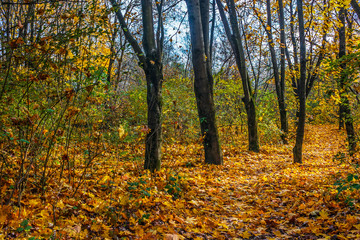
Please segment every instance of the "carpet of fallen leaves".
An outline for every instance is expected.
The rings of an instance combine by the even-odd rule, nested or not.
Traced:
[[[319,126],[307,126],[304,150],[304,164],[295,166],[292,162],[292,145],[263,145],[260,153],[247,152],[245,144],[223,144],[224,154],[224,166],[214,166],[203,164],[202,145],[165,145],[162,171],[151,174],[141,169],[143,162],[131,158],[133,151],[143,151],[126,144],[112,153],[110,146],[104,154],[79,181],[84,181],[74,194],[75,187],[65,181],[53,183],[43,196],[28,189],[22,197],[21,206],[0,206],[0,239],[111,239],[349,239],[360,239],[360,214],[357,203],[351,208],[345,203],[343,198],[336,199],[335,177],[353,171],[350,165],[333,161],[333,157],[338,151],[346,152],[345,134],[329,124]],[[351,191],[348,196],[358,200],[359,194]],[[1,196],[6,195],[8,186],[2,186]],[[80,167],[77,174],[84,174]]]

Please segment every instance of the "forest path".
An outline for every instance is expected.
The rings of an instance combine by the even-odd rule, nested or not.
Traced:
[[[356,223],[348,221],[347,212],[338,212],[340,208],[334,197],[334,176],[339,172],[344,171],[349,167],[333,161],[333,157],[338,151],[345,152],[345,135],[343,131],[339,131],[332,125],[323,125],[315,126],[307,125],[303,156],[304,163],[300,165],[292,163],[292,144],[286,145],[264,145],[259,153],[241,151],[234,146],[225,148],[224,161],[224,166],[219,167],[200,164],[191,171],[182,171],[188,173],[187,178],[191,186],[185,195],[186,203],[184,211],[180,210],[185,220],[189,215],[196,226],[201,227],[197,234],[202,238],[233,238],[237,237],[255,239],[315,239],[332,236],[339,236],[343,233],[338,223],[343,222],[348,229]],[[210,235],[205,233],[209,226],[218,226]]]

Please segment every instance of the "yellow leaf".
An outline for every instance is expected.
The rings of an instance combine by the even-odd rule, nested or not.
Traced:
[[[124,128],[121,124],[118,129],[117,129],[120,140],[123,140],[126,136],[126,134],[124,133],[126,133]]]
[[[96,223],[92,225],[91,226],[91,230],[95,232],[99,232],[101,229],[101,225]]]
[[[0,224],[4,224],[7,218],[7,214],[6,213],[1,211],[0,214]]]
[[[328,218],[328,214],[325,210],[321,210],[319,213],[320,217],[324,219],[328,219],[329,217]]]
[[[243,238],[248,239],[253,235],[247,231],[244,232],[239,235]]]
[[[33,207],[34,207],[41,204],[41,200],[38,198],[34,199],[30,199],[29,201],[29,205]]]
[[[107,175],[103,177],[100,182],[102,184],[106,183],[107,181],[111,179],[109,175]]]
[[[282,235],[280,231],[278,230],[276,230],[272,232],[278,237],[281,237]]]
[[[268,25],[266,28],[266,30],[270,31],[271,29],[272,28]]]
[[[357,222],[357,218],[356,217],[351,215],[347,215],[346,217],[346,221],[350,224],[352,225],[356,223]]]
[[[308,222],[309,220],[309,219],[304,217],[300,217],[296,219],[297,221],[302,222]]]
[[[185,223],[192,224],[196,224],[197,222],[196,218],[191,217],[187,217],[185,221],[187,222]]]
[[[61,199],[57,204],[57,208],[58,207],[62,209],[66,206],[65,205]]]
[[[354,227],[358,230],[360,230],[360,224],[356,224],[358,225],[353,225],[353,227]]]

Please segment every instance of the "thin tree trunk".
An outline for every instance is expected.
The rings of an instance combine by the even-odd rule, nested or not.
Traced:
[[[209,59],[210,63],[212,63],[213,55],[213,48],[214,34],[216,19],[216,3],[215,1],[217,0],[213,0],[212,5],[212,21],[210,37],[209,55],[210,56]]]
[[[161,120],[162,110],[161,93],[163,80],[162,59],[162,41],[164,33],[162,20],[160,19],[158,23],[157,40],[155,39],[153,13],[153,5],[152,0],[141,0],[142,10],[143,34],[143,38],[142,42],[144,53],[139,44],[129,31],[127,25],[118,5],[115,0],[110,0],[114,8],[121,27],[127,40],[132,47],[137,56],[146,76],[147,86],[148,123],[149,132],[147,133],[145,145],[145,157],[144,168],[151,171],[160,170],[161,164],[161,151],[162,135],[161,130],[162,118]],[[162,14],[162,0],[157,7],[159,17],[161,18]]]
[[[161,93],[163,78],[162,72],[161,51],[157,51],[163,47],[161,46],[156,46],[155,34],[154,31],[153,17],[152,0],[141,0],[142,7],[143,35],[143,45],[146,56],[146,64],[144,67],[147,83],[147,94],[148,116],[148,123],[149,131],[146,137],[145,161],[144,168],[149,169],[153,172],[155,170],[160,170],[161,164],[161,146],[162,140],[161,127],[162,123],[161,118],[162,108],[161,97]],[[159,16],[161,19],[161,14]]]
[[[111,84],[111,74],[113,66],[113,64],[115,60],[115,53],[116,55],[115,46],[115,39],[117,35],[117,29],[113,29],[115,30],[112,33],[112,35],[110,41],[110,57],[107,72],[107,80],[108,84]]]
[[[192,59],[195,78],[194,83],[194,87],[202,135],[205,154],[205,162],[207,163],[220,165],[223,161],[216,124],[215,112],[215,108],[213,99],[212,80],[211,72],[209,68],[209,52],[208,43],[209,39],[207,35],[209,30],[208,24],[209,26],[208,17],[203,15],[208,15],[209,8],[205,9],[203,6],[209,6],[202,0],[186,0],[188,11],[192,49]],[[200,11],[200,4],[203,8]]]
[[[270,53],[271,61],[272,63],[275,82],[276,93],[277,97],[280,115],[280,120],[282,135],[281,133],[281,138],[284,144],[287,144],[287,133],[288,131],[287,114],[285,102],[285,44],[285,40],[283,8],[282,0],[279,0],[279,17],[281,37],[280,36],[281,42],[280,46],[281,58],[281,73],[279,73],[279,69],[277,61],[277,58],[274,45],[275,45],[273,38],[272,30],[271,5],[270,0],[266,0],[267,16],[267,23],[266,25],[259,14],[257,14],[267,34]]]
[[[280,117],[281,125],[281,129],[283,133],[282,137],[284,144],[287,144],[288,124],[286,107],[285,96],[285,63],[285,53],[286,45],[285,32],[284,15],[283,0],[278,0],[279,12],[280,35],[280,68],[280,84],[279,84],[281,95],[279,102]]]
[[[302,0],[297,0],[298,16],[299,27],[300,45],[300,78],[298,79],[297,88],[299,107],[298,116],[298,120],[296,136],[296,141],[295,145],[293,149],[294,159],[294,163],[302,163],[302,151],[304,135],[305,128],[306,106],[306,47],[305,42],[304,25],[303,8],[303,4]]]
[[[346,63],[340,63],[341,73],[339,81],[340,95],[341,96],[340,103],[339,126],[339,128],[343,127],[343,123],[345,125],[349,147],[349,151],[350,155],[354,154],[356,150],[356,135],[353,124],[353,119],[351,113],[350,103],[347,94],[348,75],[346,71]],[[346,10],[342,7],[339,12],[339,19],[342,25],[339,29],[339,56],[340,62],[342,57],[346,56],[346,20],[345,22],[346,14]]]
[[[252,90],[248,73],[246,66],[244,49],[242,44],[242,40],[238,24],[237,17],[234,0],[228,0],[227,3],[229,7],[230,26],[225,14],[224,8],[221,1],[217,0],[217,4],[227,37],[230,43],[236,60],[237,66],[241,76],[244,94],[242,100],[244,103],[247,115],[248,134],[249,150],[251,151],[258,152],[259,150],[258,134],[257,125],[256,109],[254,95]]]
[[[146,137],[145,147],[145,161],[144,168],[152,171],[156,170],[160,170],[161,166],[161,155],[162,133],[162,117],[161,119],[162,111],[161,93],[162,87],[162,67],[160,63],[153,64],[150,62],[146,65],[149,66],[145,69],[147,85],[147,95],[148,117],[148,123],[149,131]]]
[[[351,5],[353,9],[357,15],[360,20],[360,7],[357,1],[355,0],[351,0]]]
[[[341,94],[341,100],[339,106],[339,130],[344,128],[345,118],[345,114],[346,108],[345,104],[346,100],[344,94],[346,94],[345,86],[346,76],[344,73],[346,68],[346,64],[341,63],[340,66],[342,70],[341,76],[339,80],[339,86]],[[339,12],[339,19],[342,25],[338,30],[339,36],[339,52],[338,57],[340,58],[346,55],[346,36],[345,23],[346,25],[345,18],[345,12],[344,8],[341,8]]]

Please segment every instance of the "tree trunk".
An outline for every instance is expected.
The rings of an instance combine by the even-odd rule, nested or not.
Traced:
[[[206,27],[209,23],[206,19],[209,19],[202,15],[207,14],[209,9],[200,11],[200,0],[186,0],[188,11],[192,48],[192,59],[195,77],[194,84],[194,88],[196,99],[201,129],[201,133],[203,137],[203,142],[205,154],[205,162],[207,163],[220,165],[223,161],[222,156],[217,129],[216,123],[214,102],[213,100],[212,79],[211,72],[209,68],[207,42],[209,37],[204,37],[204,33],[208,33],[208,27]],[[201,22],[203,18],[206,22]]]
[[[234,0],[228,0],[227,3],[229,7],[229,11],[230,25],[225,14],[224,8],[221,1],[217,0],[217,4],[227,37],[231,45],[232,50],[234,54],[239,72],[241,76],[244,95],[242,99],[244,103],[247,115],[248,123],[248,132],[249,150],[254,152],[258,152],[259,150],[257,123],[256,109],[254,97],[252,90],[248,73],[246,66],[244,50],[241,35],[239,29],[237,17]]]
[[[146,76],[147,88],[148,121],[149,133],[147,133],[145,145],[145,157],[144,168],[153,172],[156,170],[160,170],[161,164],[161,142],[162,144],[161,121],[162,110],[161,93],[163,80],[162,59],[162,41],[164,33],[162,20],[160,19],[158,23],[158,30],[157,39],[155,39],[153,13],[153,5],[152,0],[141,0],[142,10],[143,34],[143,38],[142,43],[144,51],[143,52],[139,44],[128,29],[128,27],[118,5],[115,0],[110,0],[112,5],[114,8],[121,27],[127,40],[132,47],[138,58],[141,66],[144,70]],[[159,1],[157,6],[158,16],[162,17],[162,5],[163,1]]]
[[[146,75],[147,87],[147,96],[148,118],[148,122],[149,132],[147,133],[145,145],[145,161],[144,168],[152,171],[156,170],[160,170],[161,164],[161,154],[162,132],[162,118],[161,120],[162,110],[161,94],[162,86],[162,73],[161,64],[155,62],[154,65],[149,61],[145,70]]]
[[[243,103],[244,102],[247,114],[248,134],[249,150],[255,152],[259,152],[258,135],[258,134],[257,127],[258,129],[257,122],[256,111],[255,102],[253,98],[248,99],[247,101],[244,97],[243,99]]]
[[[273,71],[274,75],[276,92],[278,103],[280,115],[280,121],[282,134],[281,135],[282,140],[285,145],[287,142],[287,131],[288,133],[287,115],[285,101],[285,41],[284,22],[283,7],[282,0],[279,0],[279,13],[280,27],[281,37],[280,35],[281,42],[280,46],[281,58],[281,73],[279,73],[279,69],[277,61],[277,58],[274,46],[275,44],[273,39],[272,30],[271,5],[270,0],[266,0],[267,10],[267,26],[263,21],[260,16],[258,16],[264,27],[267,34],[270,53],[271,60],[273,67]]]
[[[341,100],[340,98],[339,119],[339,129],[345,125],[349,147],[349,151],[350,155],[354,154],[356,150],[356,134],[353,126],[353,122],[349,100],[347,96],[348,94],[348,75],[346,71],[346,63],[341,62],[340,66],[341,70],[341,73],[339,81],[340,94]],[[342,25],[339,29],[339,58],[342,62],[342,57],[346,56],[346,20],[345,22],[346,14],[346,10],[342,7],[339,12],[339,19]]]
[[[347,97],[346,97],[342,95],[346,94],[345,87],[346,76],[344,72],[346,68],[346,64],[340,63],[340,67],[342,70],[341,76],[339,80],[339,86],[341,95],[339,96],[341,97],[339,107],[339,130],[344,128],[345,118],[345,114],[346,108],[345,104],[346,100]],[[341,8],[339,12],[339,19],[342,25],[338,30],[339,36],[339,52],[338,57],[340,58],[346,55],[346,36],[345,23],[346,25],[345,18],[345,12],[344,8]]]
[[[280,117],[281,129],[283,133],[282,136],[281,135],[284,144],[287,144],[288,124],[286,107],[285,96],[285,69],[286,71],[285,64],[285,57],[286,53],[285,52],[286,48],[285,27],[284,19],[284,15],[283,0],[278,0],[279,12],[280,35],[280,69],[280,83],[279,85],[281,94],[278,98],[279,105]]]
[[[351,0],[351,5],[353,9],[357,15],[360,20],[360,7],[357,1],[358,0]]]
[[[294,163],[302,163],[302,150],[304,135],[305,128],[306,106],[306,49],[304,29],[303,5],[302,0],[301,0],[297,0],[298,16],[299,27],[300,47],[300,78],[298,79],[297,88],[298,98],[299,104],[298,119],[296,137],[296,141],[295,145],[293,149],[294,159]]]

